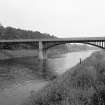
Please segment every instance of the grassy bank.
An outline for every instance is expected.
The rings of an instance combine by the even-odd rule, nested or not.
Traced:
[[[64,74],[56,79],[51,82],[53,83],[50,83],[43,89],[36,93],[34,92],[32,92],[32,95],[27,99],[23,103],[23,105],[99,105],[99,103],[104,103],[104,101],[105,101],[103,97],[105,96],[104,92],[105,84],[105,52],[98,52],[93,54],[88,58],[81,63],[83,64],[79,64],[72,68]]]

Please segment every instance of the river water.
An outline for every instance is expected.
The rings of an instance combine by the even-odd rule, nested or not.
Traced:
[[[30,91],[33,90],[37,91],[46,85],[49,82],[45,81],[33,80],[34,81],[30,80],[32,81],[27,81],[23,84],[17,84],[19,83],[11,85],[12,86],[8,88],[4,88],[4,89],[0,91],[0,105],[20,105],[20,104],[24,99],[30,95]],[[70,68],[74,66],[78,63],[79,63],[81,57],[82,60],[86,59],[86,57],[88,57],[95,51],[91,50],[91,51],[87,51],[77,52],[69,53],[60,55],[58,58],[48,59],[49,64],[48,64],[50,68],[54,70],[54,71],[60,75],[61,74],[62,74]]]
[[[48,60],[49,64],[49,67],[59,74],[62,74],[66,71],[74,66],[81,61],[80,60],[80,59],[83,60],[90,56],[94,51],[95,53],[95,50],[90,50],[88,51],[74,52],[69,53],[60,55],[60,57],[58,58],[50,59]]]

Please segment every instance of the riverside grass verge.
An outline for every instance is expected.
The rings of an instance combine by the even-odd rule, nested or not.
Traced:
[[[104,51],[100,51],[92,54],[92,55],[82,62],[82,64],[78,64],[74,67],[69,70],[64,74],[60,76],[54,80],[41,90],[40,90],[37,92],[32,91],[31,94],[31,96],[26,99],[22,104],[23,105],[104,105],[105,103],[105,99],[102,97],[105,97],[105,53]]]

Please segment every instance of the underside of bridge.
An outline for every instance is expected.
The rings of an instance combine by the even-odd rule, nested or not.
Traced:
[[[47,58],[47,53],[46,53],[48,49],[58,45],[69,43],[81,43],[90,45],[103,49],[105,49],[105,41],[103,40],[64,40],[66,41],[62,40],[58,41],[58,40],[49,41],[49,40],[44,41],[40,40],[41,41],[29,41],[31,42],[25,41],[26,42],[22,41],[24,42],[18,42],[12,41],[14,42],[9,41],[11,42],[7,42],[3,41],[5,42],[0,42],[0,49],[7,49],[12,50],[11,47],[12,46],[13,47],[14,45],[15,49],[18,49],[20,45],[21,46],[24,48],[24,46],[28,46],[27,47],[29,46],[30,50],[31,48],[36,49],[38,50],[38,57],[41,61],[42,60]]]
[[[47,53],[46,53],[48,49],[58,45],[69,43],[81,43],[90,45],[103,49],[105,49],[105,42],[103,41],[89,42],[80,42],[82,41],[77,42],[73,41],[75,42],[68,41],[62,42],[41,42],[40,40],[39,45],[39,46],[38,50],[39,48],[38,52],[39,50],[38,56],[40,60],[48,58],[47,57]]]

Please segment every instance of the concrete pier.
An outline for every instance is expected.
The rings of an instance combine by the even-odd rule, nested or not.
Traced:
[[[40,66],[42,71],[45,72],[46,68],[46,64],[47,56],[47,52],[45,48],[44,50],[43,43],[42,41],[39,41],[39,46],[38,53],[38,57],[40,61]]]
[[[40,41],[39,43],[38,56],[39,60],[43,60],[47,59],[47,52],[45,48],[44,50],[43,44],[44,43]]]

